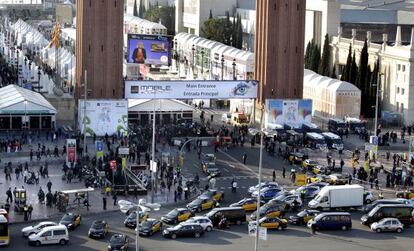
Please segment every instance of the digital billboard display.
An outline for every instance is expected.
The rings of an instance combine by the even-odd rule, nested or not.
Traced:
[[[155,35],[133,34],[128,34],[128,51],[127,62],[130,63],[142,64],[163,65],[167,66],[170,65],[170,59],[171,41],[170,37],[161,35]]]

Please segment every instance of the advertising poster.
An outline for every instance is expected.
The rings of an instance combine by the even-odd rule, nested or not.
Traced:
[[[273,99],[269,100],[266,100],[266,128],[272,128],[272,125],[278,124],[279,125],[287,125],[291,126],[295,128],[299,128],[305,123],[311,123],[312,117],[312,100],[308,99],[300,100],[290,100]]]
[[[66,149],[67,153],[66,158],[67,163],[76,162],[76,139],[67,139],[66,142]]]
[[[120,134],[127,135],[128,125],[128,104],[127,100],[91,100],[86,102],[86,116],[84,116],[85,111],[84,100],[79,100],[79,106],[78,121],[81,132],[85,132],[87,136],[93,136],[94,133],[97,136],[105,136],[106,133],[110,136],[114,134]],[[84,130],[84,126],[86,127]]]
[[[96,154],[96,158],[97,160],[102,159],[103,159],[104,155],[104,146],[103,141],[95,141]]]
[[[169,37],[160,35],[154,35],[132,34],[128,34],[128,55],[127,62],[130,63],[142,64],[163,65],[167,66],[170,65],[170,58],[171,42]]]
[[[192,81],[125,81],[125,98],[130,99],[211,99],[250,99],[257,98],[258,88],[258,81],[252,80],[219,81],[199,81],[196,80]]]

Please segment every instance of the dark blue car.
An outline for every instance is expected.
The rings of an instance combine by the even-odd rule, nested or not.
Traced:
[[[346,212],[328,212],[326,213],[322,213],[318,215],[312,220],[308,221],[308,226],[309,228],[313,228],[316,230],[348,230],[352,228],[352,223],[350,214]]]
[[[279,195],[283,192],[282,188],[274,187],[272,187],[262,188],[260,196],[262,200],[267,201],[268,201]],[[252,196],[255,197],[257,196],[257,192],[254,192]]]

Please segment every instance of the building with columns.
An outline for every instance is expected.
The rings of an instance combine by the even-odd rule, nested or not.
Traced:
[[[386,33],[383,36],[382,42],[376,42],[372,41],[371,32],[366,32],[366,37],[368,42],[369,64],[372,70],[376,62],[379,58],[380,66],[380,78],[381,88],[380,99],[382,110],[396,112],[401,114],[406,124],[410,124],[414,122],[414,34],[414,27],[411,32],[411,38],[409,43],[404,43],[401,38],[401,29],[398,25],[395,39],[391,42]],[[333,37],[331,41],[333,62],[336,66],[338,76],[346,64],[347,57],[350,44],[356,55],[356,62],[359,62],[360,54],[364,44],[364,40],[357,40],[357,31],[353,29],[351,38],[346,38],[342,36],[342,29],[339,28],[338,35]]]

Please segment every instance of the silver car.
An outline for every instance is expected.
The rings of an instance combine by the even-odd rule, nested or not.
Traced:
[[[45,222],[41,222],[36,225],[32,226],[30,226],[23,228],[21,232],[24,237],[27,237],[32,234],[36,234],[42,230],[43,228],[53,226],[57,226],[58,224],[54,222],[46,221]]]
[[[375,222],[371,224],[371,230],[372,230],[378,233],[383,232],[387,232],[385,231],[392,232],[398,232],[398,233],[402,232],[404,226],[403,225],[398,219],[394,218],[385,218],[377,222]]]

